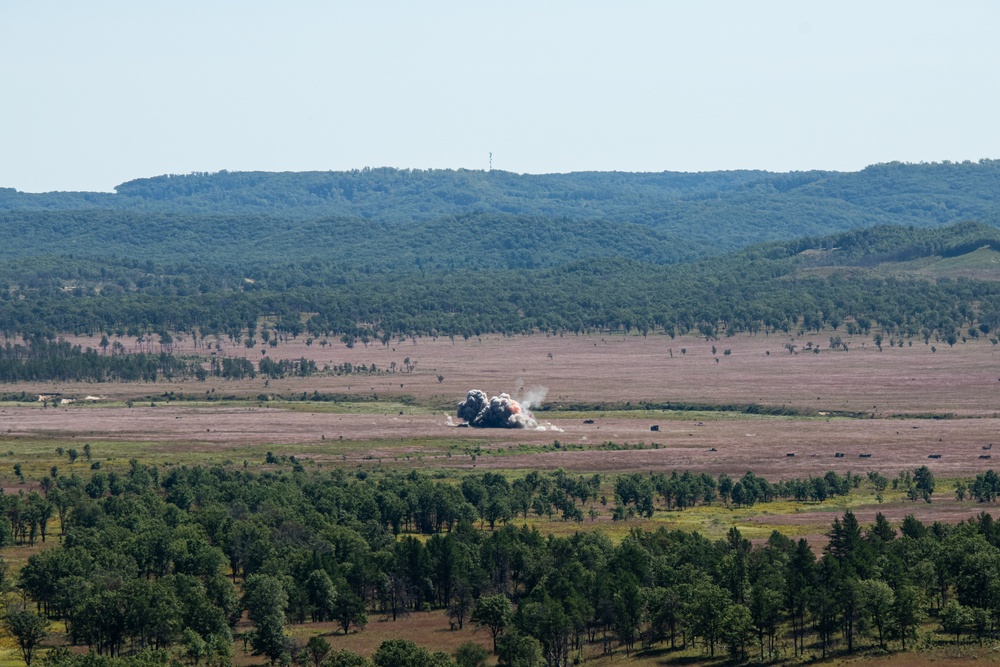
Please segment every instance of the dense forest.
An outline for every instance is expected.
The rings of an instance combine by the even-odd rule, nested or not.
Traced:
[[[67,257],[61,261],[14,261],[0,268],[0,331],[9,338],[53,339],[60,333],[169,338],[179,332],[196,337],[227,336],[237,342],[271,334],[335,338],[349,345],[383,343],[411,336],[471,337],[487,333],[534,333],[633,332],[716,337],[740,333],[830,329],[852,333],[877,331],[888,342],[939,340],[950,345],[966,337],[995,337],[1000,320],[1000,283],[989,266],[970,277],[936,277],[905,270],[906,263],[925,258],[960,258],[1000,249],[1000,231],[987,225],[965,223],[938,229],[915,229],[885,226],[822,237],[758,245],[724,256],[675,265],[659,265],[626,258],[596,258],[543,269],[345,271],[325,262],[286,263],[247,274],[218,267],[162,266],[138,260],[100,262]],[[273,323],[265,331],[257,329],[265,316]]]
[[[894,527],[881,514],[866,528],[849,511],[835,519],[820,557],[806,543],[774,532],[765,543],[754,546],[734,528],[718,542],[686,531],[631,529],[617,544],[599,530],[581,530],[568,537],[549,537],[519,523],[531,514],[581,523],[611,513],[616,522],[699,504],[751,504],[799,494],[818,502],[865,484],[883,491],[891,480],[874,473],[772,483],[749,472],[738,479],[686,473],[602,477],[533,472],[514,480],[495,473],[466,475],[457,483],[417,472],[305,470],[305,461],[268,454],[265,472],[213,467],[150,467],[134,461],[128,469],[104,473],[88,445],[89,474],[47,475],[30,494],[0,496],[0,541],[28,545],[59,539],[59,544],[30,556],[18,574],[1,582],[22,591],[27,601],[13,630],[27,662],[54,620],[65,624],[66,639],[109,659],[128,655],[130,664],[162,663],[156,651],[177,650],[195,663],[228,664],[234,639],[272,662],[372,665],[345,651],[331,652],[329,644],[291,640],[286,625],[333,621],[342,634],[362,630],[372,615],[395,619],[421,610],[444,609],[453,629],[469,624],[488,630],[502,665],[559,667],[590,646],[607,655],[657,647],[693,647],[708,657],[727,651],[734,659],[764,662],[804,654],[851,653],[863,647],[909,646],[931,619],[941,638],[981,642],[996,635],[1000,577],[1000,528],[986,512],[958,525],[924,525],[911,515]],[[455,665],[453,658],[404,643],[386,643],[374,655],[374,665]],[[926,466],[891,481],[913,498],[930,500],[936,482]],[[991,471],[971,482],[981,503],[995,502],[999,476]],[[45,659],[48,665],[77,665],[85,657],[56,649]],[[473,662],[459,654],[457,665],[479,665],[485,654]],[[245,610],[251,627],[236,627]],[[58,536],[47,528],[58,517]]]
[[[0,255],[6,259],[71,254],[80,258],[139,257],[163,264],[191,261],[246,268],[284,258],[297,261],[320,259],[359,269],[408,268],[516,268],[549,267],[594,256],[618,256],[656,263],[678,262],[728,252],[759,242],[822,235],[880,224],[928,227],[973,220],[996,226],[1000,179],[1000,162],[984,160],[973,164],[878,164],[856,173],[812,172],[778,174],[759,171],[661,174],[589,173],[534,175],[474,171],[369,169],[351,172],[193,174],[142,179],[119,185],[114,193],[63,193],[27,194],[0,188],[0,222],[7,238]]]
[[[805,224],[824,232],[879,223],[930,225],[969,219],[994,219],[1000,163],[983,159],[977,163],[877,164],[858,172],[819,171],[780,173],[749,171],[686,173],[669,172],[655,173],[594,172],[536,175],[498,171],[365,169],[346,172],[226,172],[163,176],[133,180],[115,187],[115,193],[20,193],[10,188],[0,189],[0,210],[105,210],[216,215],[267,213],[296,218],[343,217],[394,222],[411,222],[474,213],[503,213],[539,217],[627,221],[663,227],[695,227],[706,221],[727,237],[732,224],[751,227],[753,221],[782,228],[789,224],[799,228],[781,231],[784,238],[806,235]]]
[[[766,661],[807,651],[851,653],[861,646],[907,645],[930,616],[936,619],[943,634],[980,641],[995,634],[1000,531],[986,512],[957,526],[925,526],[911,515],[895,528],[879,513],[874,524],[863,528],[849,511],[834,521],[823,555],[775,531],[765,545],[753,546],[735,528],[720,542],[682,531],[632,529],[618,545],[599,531],[579,531],[569,537],[547,537],[517,522],[535,514],[583,523],[607,512],[618,522],[701,503],[752,504],[792,496],[819,502],[865,483],[881,491],[891,482],[882,475],[825,477],[771,483],[748,472],[739,479],[682,473],[602,477],[533,472],[513,480],[495,473],[469,475],[454,483],[416,472],[358,471],[307,472],[302,461],[268,454],[268,472],[177,466],[164,471],[133,461],[129,469],[104,473],[89,446],[83,451],[92,468],[88,475],[50,473],[30,494],[0,496],[0,542],[30,545],[59,537],[59,545],[32,555],[16,577],[2,579],[30,599],[12,633],[33,651],[53,620],[65,623],[67,640],[109,658],[171,648],[218,665],[229,661],[234,638],[273,662],[315,658],[317,647],[291,641],[286,625],[333,620],[344,634],[362,630],[371,613],[394,619],[420,610],[443,609],[456,629],[470,623],[490,631],[502,665],[559,665],[578,656],[584,646],[600,646],[605,654],[661,646],[693,646],[709,657],[724,649],[739,660]],[[891,481],[916,500],[934,493],[934,476],[924,467]],[[374,664],[455,665],[450,656],[421,656],[419,647],[392,645],[378,649],[413,651],[413,661]],[[998,477],[991,471],[970,482],[980,502],[995,502]],[[82,657],[55,650],[47,664],[76,664]],[[245,610],[252,628],[233,637]],[[614,489],[611,508],[601,491]],[[47,528],[58,517],[58,536]]]
[[[850,326],[900,337],[949,340],[993,332],[997,325],[997,284],[988,270],[955,279],[879,269],[886,263],[961,256],[1000,248],[996,224],[1000,161],[974,163],[882,164],[857,172],[654,174],[590,173],[538,176],[499,172],[368,170],[338,173],[226,173],[167,176],[124,183],[113,193],[0,193],[0,220],[6,241],[0,248],[0,331],[8,337],[50,338],[62,333],[145,336],[175,333],[253,339],[262,317],[276,319],[282,332],[363,342],[422,335],[473,336],[485,333],[620,331],[719,334]]]

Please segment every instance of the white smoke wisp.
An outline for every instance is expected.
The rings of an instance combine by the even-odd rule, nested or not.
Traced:
[[[549,390],[545,387],[537,386],[519,392],[521,396],[519,402],[525,410],[530,410],[531,407],[536,407],[542,404]]]
[[[467,422],[470,426],[478,428],[501,428],[536,429],[539,425],[529,411],[509,395],[505,393],[489,398],[486,393],[480,390],[470,390],[467,394],[466,399],[458,404],[457,416]]]
[[[563,433],[565,430],[548,422],[543,422],[545,423],[540,424],[535,427],[535,430],[540,431],[549,431]]]
[[[536,386],[525,389],[518,380],[518,391],[515,393],[521,397],[518,399],[523,411],[527,412],[533,419],[536,419],[536,424],[533,428],[537,431],[565,432],[563,429],[548,422],[538,423],[537,420],[530,411],[532,407],[536,407],[542,404],[548,392],[547,387],[541,386]]]

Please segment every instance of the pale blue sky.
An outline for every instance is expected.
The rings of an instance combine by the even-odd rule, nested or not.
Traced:
[[[0,0],[0,185],[25,191],[108,190],[128,179],[170,173],[222,170],[339,170],[372,166],[485,169],[492,150],[494,168],[533,173],[591,170],[652,171],[859,169],[874,162],[1000,159],[1000,2],[668,2],[608,1],[276,2]]]

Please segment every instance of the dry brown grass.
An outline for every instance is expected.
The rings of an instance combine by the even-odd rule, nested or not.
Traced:
[[[940,479],[971,475],[991,467],[982,447],[1000,438],[1000,385],[996,348],[983,339],[949,347],[943,343],[876,349],[870,339],[839,334],[852,345],[849,353],[827,349],[827,333],[802,336],[737,336],[719,341],[658,336],[488,336],[467,341],[421,339],[348,350],[340,344],[307,346],[302,338],[267,350],[269,357],[314,359],[319,364],[377,364],[382,370],[409,357],[415,371],[369,376],[329,376],[271,381],[158,383],[150,385],[42,383],[5,388],[77,398],[94,395],[106,400],[45,409],[37,405],[0,405],[0,470],[10,483],[9,463],[25,461],[29,484],[5,486],[26,489],[55,462],[54,448],[92,444],[96,458],[113,470],[133,457],[152,463],[239,463],[246,458],[258,466],[267,450],[299,457],[320,465],[420,467],[460,471],[490,469],[509,471],[562,468],[575,472],[665,471],[679,469],[739,475],[749,469],[774,480],[836,472],[877,470],[889,476],[926,463]],[[471,388],[513,392],[538,385],[549,389],[545,404],[555,409],[574,403],[679,402],[784,406],[807,412],[857,412],[873,418],[761,417],[732,413],[684,413],[642,412],[539,413],[562,431],[494,431],[454,428],[435,406],[453,406]],[[333,646],[369,655],[386,638],[404,638],[449,653],[469,639],[488,645],[489,635],[469,629],[453,633],[443,613],[431,611],[391,623],[373,620],[364,631],[341,637],[330,624],[295,626],[297,638],[321,632]],[[756,540],[775,527],[821,542],[833,516],[849,505],[832,503],[780,510],[761,505],[746,516],[716,507],[716,515],[733,514]],[[378,395],[381,402],[366,405],[172,403],[122,405],[125,399],[171,391],[200,395],[214,391],[216,395],[331,393]],[[951,490],[940,485],[933,504],[847,500],[865,524],[880,510],[896,523],[910,512],[925,520],[960,521],[983,508],[951,499]],[[995,652],[941,649],[931,653],[852,658],[830,664],[916,665],[995,661]],[[718,517],[659,512],[645,527],[709,522],[699,528],[709,534],[725,530],[725,521],[713,528]],[[704,664],[712,662],[690,654],[658,654],[631,663],[639,665]],[[223,344],[218,352],[258,359],[261,351]],[[551,523],[548,527],[559,532],[594,527],[589,519],[584,525]],[[952,413],[960,418],[939,420],[913,418],[920,413]],[[639,523],[612,526],[605,515],[595,524],[611,533]],[[401,394],[417,398],[416,408],[390,402]],[[600,666],[625,660],[620,653],[588,663]],[[634,445],[621,452],[600,447],[607,441]],[[237,650],[237,664],[261,663]],[[192,354],[191,340],[181,340],[176,351]],[[801,350],[809,341],[824,347],[819,354]],[[796,344],[798,354],[789,354],[786,343]],[[8,556],[23,561],[27,551]],[[73,469],[63,457],[60,470]]]
[[[372,376],[336,376],[272,381],[265,390],[263,379],[243,382],[196,382],[114,385],[79,385],[56,383],[19,385],[16,390],[67,392],[81,397],[92,394],[116,398],[170,390],[202,393],[213,388],[222,393],[298,393],[308,391],[378,394],[383,397],[404,394],[449,405],[461,399],[468,388],[480,387],[495,392],[533,386],[547,387],[549,405],[571,402],[679,401],[721,403],[755,403],[812,410],[873,412],[877,415],[923,412],[950,412],[963,415],[993,415],[1000,407],[1000,374],[996,370],[999,349],[983,338],[949,347],[947,343],[914,339],[911,346],[876,349],[871,338],[836,332],[850,344],[850,352],[829,350],[829,339],[835,332],[802,335],[740,335],[715,341],[689,336],[674,339],[661,335],[482,336],[468,341],[424,338],[348,349],[340,343],[306,345],[303,337],[266,350],[271,358],[311,358],[319,365],[372,364],[387,370],[394,361],[400,368],[409,357],[415,371]],[[189,338],[174,346],[177,353],[224,354],[258,360],[262,349],[225,344],[218,350],[194,349]],[[822,348],[819,354],[801,351],[809,341]],[[95,339],[72,339],[85,345],[96,346]],[[795,344],[798,354],[790,354],[784,345]],[[715,345],[718,364],[710,351]]]
[[[363,630],[357,631],[353,628],[345,636],[337,624],[329,623],[304,624],[292,627],[292,636],[305,642],[312,636],[318,634],[328,641],[334,651],[347,649],[369,657],[383,641],[391,639],[411,640],[434,651],[444,651],[452,655],[459,646],[467,642],[476,642],[492,651],[492,641],[488,630],[479,630],[467,623],[462,630],[452,630],[446,613],[440,610],[425,612],[415,612],[407,616],[401,616],[395,621],[374,614]]]
[[[699,472],[741,474],[748,470],[776,479],[806,477],[830,470],[864,472],[875,470],[890,475],[925,464],[939,477],[969,476],[992,467],[992,459],[980,459],[987,444],[1000,439],[1000,418],[929,420],[752,417],[703,413],[696,422],[686,413],[668,415],[639,411],[627,417],[595,417],[592,425],[577,417],[547,420],[562,431],[487,430],[450,427],[445,414],[344,414],[294,411],[264,407],[146,404],[133,407],[63,407],[59,409],[8,405],[0,409],[3,427],[0,448],[23,454],[35,450],[51,457],[56,444],[81,449],[84,442],[91,442],[97,457],[104,459],[111,449],[123,461],[134,455],[155,462],[260,458],[268,448],[321,463],[378,463],[453,469],[563,469],[579,472],[637,472],[692,469]],[[629,444],[629,450],[608,451],[606,443]],[[475,459],[466,452],[483,449]],[[649,431],[652,424],[661,426],[658,432]],[[563,447],[551,447],[556,439]]]

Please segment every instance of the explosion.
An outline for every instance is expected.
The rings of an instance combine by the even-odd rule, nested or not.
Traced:
[[[457,416],[467,422],[470,426],[480,428],[537,428],[537,423],[527,411],[522,409],[520,404],[505,393],[487,399],[487,393],[480,390],[470,390],[467,395],[466,400],[459,403],[458,407]]]
[[[486,393],[480,390],[469,390],[465,400],[458,404],[457,416],[467,422],[469,426],[480,428],[509,428],[562,431],[556,427],[549,425],[539,425],[528,408],[534,403],[540,403],[545,394],[545,389],[537,389],[530,392],[523,405],[504,392],[489,399]]]

